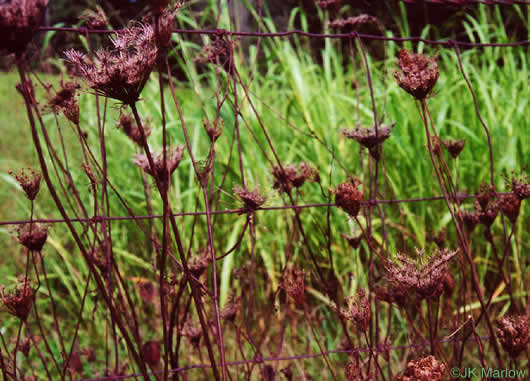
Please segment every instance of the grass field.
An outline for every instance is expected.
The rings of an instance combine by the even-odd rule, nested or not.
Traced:
[[[272,166],[274,155],[260,126],[264,126],[283,164],[307,162],[317,169],[322,182],[306,184],[293,195],[297,204],[333,202],[326,195],[354,174],[366,185],[368,152],[342,134],[341,129],[375,124],[366,67],[357,41],[353,41],[351,57],[347,41],[325,40],[324,48],[314,57],[307,39],[295,37],[291,40],[276,38],[262,41],[256,57],[256,45],[250,43],[248,56],[236,49],[236,64],[244,86],[237,85],[242,165],[249,189],[257,188],[267,199],[265,207],[280,206],[291,202],[273,188]],[[281,272],[288,260],[304,266],[309,277],[315,277],[305,259],[307,244],[312,247],[322,267],[334,273],[346,297],[374,282],[366,268],[370,249],[364,240],[359,249],[352,249],[340,234],[357,235],[361,232],[356,223],[338,208],[317,207],[302,210],[301,214],[308,243],[299,238],[291,209],[255,212],[256,306],[253,327],[266,335],[263,353],[273,353],[280,325],[267,329],[263,315],[281,280]],[[461,49],[463,67],[477,97],[479,112],[491,134],[497,192],[509,191],[503,176],[520,175],[530,163],[527,47],[523,47]],[[391,199],[421,198],[441,195],[426,145],[425,131],[416,102],[398,86],[392,75],[397,68],[396,57],[401,47],[392,42],[385,43],[385,60],[368,60],[376,108],[383,125],[396,123],[391,136],[384,144],[378,198]],[[196,161],[207,160],[211,143],[203,127],[205,117],[212,121],[218,112],[225,129],[215,145],[214,194],[219,189],[220,199],[212,206],[216,211],[241,207],[232,189],[242,184],[234,139],[234,106],[227,100],[219,110],[216,97],[218,79],[223,87],[227,78],[226,72],[193,61],[202,47],[173,36],[180,53],[179,63],[189,79],[176,84],[176,92]],[[466,146],[457,160],[448,160],[459,191],[474,195],[483,183],[489,182],[489,151],[486,135],[476,113],[473,100],[459,67],[454,49],[408,44],[404,46],[426,55],[437,55],[440,77],[428,102],[436,130],[442,138],[466,139]],[[17,72],[1,73],[0,90],[0,182],[0,221],[28,219],[30,206],[7,170],[37,165],[22,97],[16,92]],[[52,224],[43,254],[65,337],[72,337],[90,271],[64,224]],[[384,205],[386,235],[392,258],[399,252],[414,255],[414,248],[435,249],[430,234],[447,229],[446,248],[457,249],[456,231],[444,201]],[[99,98],[103,116],[109,181],[137,216],[148,214],[141,171],[132,162],[133,155],[141,151],[115,126],[121,105]],[[132,287],[141,280],[157,280],[155,255],[145,236],[132,221],[111,222],[114,254],[124,281]],[[496,264],[492,247],[484,238],[484,228],[480,225],[470,238],[470,247],[485,295],[495,292],[490,313],[497,318],[512,308],[505,283],[493,278]],[[72,124],[60,116],[57,126],[53,112],[43,113],[55,149],[62,154],[64,144],[70,172],[88,207],[92,201],[90,183],[81,168],[81,149]],[[524,279],[530,246],[530,206],[524,201],[511,246],[510,276],[513,293],[520,308],[526,306],[527,286]],[[90,293],[84,305],[77,347],[97,347],[99,361],[84,370],[84,376],[93,376],[103,368],[105,312],[96,296]],[[204,210],[204,202],[187,152],[174,175],[169,197],[174,211],[192,212]],[[234,253],[218,262],[220,304],[224,307],[230,295],[245,295],[246,281],[233,275],[235,270],[249,264],[251,239],[245,236]],[[325,348],[340,348],[343,338],[339,322],[334,318],[329,297],[310,282],[306,287]],[[138,105],[140,114],[154,130],[148,141],[154,152],[162,146],[160,99],[157,77],[153,74]],[[0,243],[5,248],[0,256],[0,277],[8,282],[24,271],[25,259],[9,225],[0,226]],[[480,42],[509,41],[495,13],[483,11],[467,22],[470,40]],[[232,248],[245,228],[246,215],[226,215],[215,216],[214,242],[219,253]],[[81,126],[96,157],[101,161],[95,98],[86,91],[80,94]],[[208,230],[205,217],[184,216],[177,219],[186,248],[197,253],[207,245]],[[394,346],[412,342],[405,315],[394,308],[392,327],[388,326],[388,305],[382,306],[376,323],[381,337],[391,333]],[[161,323],[155,305],[145,304],[135,290],[131,294],[144,321],[144,340],[160,340],[160,332],[149,327]],[[284,355],[319,351],[318,344],[293,323]],[[172,144],[184,144],[181,121],[166,86],[167,133]],[[60,218],[44,184],[35,204],[35,217],[49,219]],[[53,326],[46,288],[42,287],[36,301],[45,327]],[[125,216],[129,213],[113,192],[109,193],[109,216]],[[2,333],[12,338],[19,321],[2,313]],[[503,225],[498,217],[492,228],[495,244],[504,249]],[[382,221],[376,212],[371,219],[374,239],[383,241]],[[298,369],[314,375],[321,361],[297,361]],[[150,177],[153,212],[162,214],[162,202]],[[399,370],[406,365],[407,352],[392,352],[391,359]],[[50,335],[51,352],[60,357],[59,339]],[[183,362],[196,363],[202,361],[196,353],[182,354]],[[477,301],[471,294],[468,311],[481,311]],[[61,77],[48,75],[45,80],[57,84]],[[474,363],[474,351],[469,351],[466,362]],[[154,228],[161,233],[163,225],[155,219]],[[451,333],[449,325],[440,328],[443,335]],[[239,356],[236,349],[227,351],[231,358]],[[464,209],[471,210],[472,201],[464,201]],[[271,304],[281,310],[279,297]],[[364,216],[359,216],[362,225],[369,223]],[[335,361],[347,361],[346,354]],[[232,336],[228,340],[236,348]]]

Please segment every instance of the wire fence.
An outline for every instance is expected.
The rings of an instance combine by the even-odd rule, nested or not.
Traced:
[[[185,148],[178,154],[168,149],[165,83],[160,79],[160,111],[163,129],[163,148],[160,154],[153,153],[147,142],[145,122],[136,108],[139,92],[131,98],[118,99],[132,111],[139,137],[136,142],[145,154],[138,164],[145,172],[147,215],[137,215],[109,178],[104,128],[107,104],[100,99],[112,96],[119,85],[127,87],[127,97],[139,89],[113,82],[113,88],[98,83],[86,67],[80,70],[96,94],[99,161],[81,132],[79,120],[70,119],[77,128],[93,196],[92,205],[83,202],[68,167],[65,149],[52,142],[34,94],[33,84],[21,54],[16,55],[21,81],[19,92],[23,95],[43,178],[62,217],[53,219],[36,218],[33,214],[26,220],[0,221],[0,226],[19,225],[19,242],[28,248],[26,280],[33,264],[39,287],[47,287],[55,333],[61,349],[60,358],[51,350],[35,305],[36,326],[32,328],[15,304],[14,315],[22,318],[14,351],[10,351],[3,334],[0,349],[0,368],[7,380],[23,373],[17,364],[21,328],[32,338],[31,329],[37,329],[44,342],[45,350],[34,344],[48,378],[56,371],[62,379],[76,375],[73,363],[77,353],[74,349],[92,283],[106,308],[106,375],[98,377],[76,379],[86,381],[157,377],[164,380],[195,369],[211,369],[214,379],[231,380],[230,367],[245,367],[246,377],[252,378],[254,366],[258,366],[261,379],[273,381],[279,366],[269,367],[265,364],[317,358],[322,358],[331,377],[337,380],[337,368],[330,364],[330,354],[349,354],[356,373],[347,379],[391,379],[402,370],[393,368],[388,354],[393,351],[426,347],[441,363],[430,364],[432,373],[450,365],[462,367],[465,343],[476,342],[478,360],[483,366],[494,363],[503,369],[505,359],[500,349],[509,347],[502,330],[495,329],[491,306],[498,295],[497,288],[487,296],[480,282],[470,247],[471,230],[479,222],[486,226],[486,237],[492,237],[491,226],[498,212],[502,219],[502,240],[488,239],[498,267],[495,273],[507,288],[513,311],[518,308],[512,288],[511,260],[521,254],[512,252],[512,242],[516,240],[514,210],[530,193],[524,181],[513,179],[511,192],[497,192],[495,186],[495,160],[490,131],[481,114],[477,97],[462,63],[460,48],[526,47],[530,41],[498,42],[476,42],[449,40],[431,40],[420,37],[392,37],[359,33],[311,33],[300,30],[277,32],[244,32],[221,29],[171,29],[171,33],[209,35],[221,44],[211,47],[210,63],[222,68],[224,77],[217,70],[216,118],[206,123],[214,129],[207,130],[211,143],[206,164],[200,162],[194,154],[182,109],[175,92],[173,74],[166,55],[158,53],[150,69],[166,76],[185,142]],[[348,43],[353,64],[353,48],[357,49],[369,89],[374,128],[352,133],[360,144],[369,150],[368,160],[363,163],[363,179],[359,180],[347,172],[349,180],[333,190],[325,191],[314,169],[294,168],[283,161],[273,142],[272,132],[261,119],[256,107],[259,101],[242,78],[235,60],[232,42],[233,37],[284,38],[293,37],[343,40]],[[441,142],[431,116],[426,95],[414,96],[424,126],[429,155],[442,194],[418,198],[386,199],[379,178],[386,168],[380,148],[390,132],[381,124],[366,45],[367,41],[422,43],[454,50],[461,75],[474,101],[476,115],[488,140],[490,186],[475,194],[465,194],[458,190],[441,149]],[[300,252],[313,279],[311,285],[326,295],[326,306],[340,324],[347,343],[343,349],[330,350],[320,341],[316,321],[305,296],[310,288],[289,255],[280,269],[280,285],[270,295],[285,293],[286,312],[299,311],[298,318],[307,324],[320,352],[282,356],[287,322],[282,322],[278,355],[264,356],[263,343],[267,330],[258,335],[252,325],[258,315],[264,313],[267,319],[273,319],[274,300],[258,310],[256,296],[258,270],[255,255],[260,225],[256,220],[257,213],[292,210],[287,246],[299,239]],[[421,273],[403,261],[403,268],[392,266],[385,206],[436,201],[444,202],[454,225],[459,250],[451,254],[445,251]],[[112,230],[108,221],[136,221],[155,251],[162,337],[160,346],[148,347],[140,332],[141,316],[132,298],[131,286],[123,278],[113,252]],[[73,239],[89,270],[73,337],[62,337],[54,299],[38,243],[39,224],[66,224]],[[365,264],[369,271],[368,298],[361,294],[343,311],[337,290],[342,285],[326,272],[334,272],[330,214],[330,208],[341,208],[359,229],[368,254]],[[241,291],[239,308],[244,316],[231,341],[237,343],[242,360],[229,361],[225,339],[230,333],[223,321],[230,314],[221,310],[219,302],[219,261],[241,249],[245,235],[250,242],[244,253],[249,255],[247,288]],[[218,116],[225,101],[231,105],[234,114],[232,146],[238,153],[228,159],[227,169],[234,161],[242,187],[236,193],[241,208],[224,209],[219,208],[219,192],[213,188],[214,179],[222,179],[218,189],[223,189],[228,172],[213,174]],[[265,206],[261,194],[249,190],[242,145],[243,123],[270,165],[275,183],[274,188],[282,195],[283,205]],[[186,150],[205,210],[174,212],[168,192],[172,172]],[[448,286],[448,261],[455,256],[459,259],[458,311],[455,332],[449,335],[439,335],[440,295]],[[225,215],[246,215],[246,222],[234,245],[222,255],[214,239],[215,217]],[[191,257],[192,237],[186,250],[182,230],[175,217],[195,218],[191,230],[195,232],[197,217],[206,217],[207,248],[202,262]],[[391,345],[392,307],[383,310],[381,300],[400,309],[409,324],[422,324],[427,333],[415,332],[417,339],[406,345]],[[329,258],[320,257],[302,218],[302,210],[316,208],[327,209],[323,238]],[[86,37],[89,54],[78,62],[84,65],[95,57],[104,63],[116,59],[94,51],[87,36],[94,34],[116,34],[116,41],[129,31],[59,27],[40,27],[41,32],[76,33]],[[299,203],[294,190],[311,181],[319,183],[324,203]],[[529,1],[457,0],[451,1],[425,0],[429,3],[449,5],[489,4],[528,5]],[[183,336],[190,339],[201,363],[181,365],[185,360],[179,353]],[[137,373],[119,372],[119,346],[125,346]],[[147,176],[151,174],[163,205],[163,213],[154,213]],[[259,140],[240,109],[244,101],[248,104],[264,138]],[[109,196],[112,192],[129,215],[110,215]],[[420,60],[402,70],[406,73],[433,63],[414,56],[400,58],[404,61]],[[411,307],[405,299],[410,291],[426,303],[426,308]],[[200,331],[194,332],[187,324],[193,302]],[[377,281],[394,270],[398,274],[376,293]],[[326,148],[334,160],[336,154],[312,130],[307,135]],[[163,34],[161,18],[155,16],[153,32],[159,40]],[[462,201],[476,199],[476,210],[467,213],[462,207]],[[384,338],[379,328],[382,311],[386,313],[388,328]],[[210,362],[203,361],[200,347],[192,341],[202,338]],[[479,303],[478,315],[463,307],[472,305],[471,292]],[[162,220],[162,232],[157,238],[157,228],[140,223]],[[138,48],[137,55],[147,55],[134,63],[140,69],[149,54]],[[141,43],[141,35],[136,41],[124,40],[126,56],[131,53],[127,44]],[[355,339],[348,334],[348,324],[355,326],[359,336]],[[2,294],[4,304],[28,302],[7,298]],[[440,348],[443,344],[453,345],[454,355]],[[123,61],[119,70],[127,72],[130,61]],[[171,280],[171,269],[184,275]],[[157,39],[158,49],[167,53],[167,48]],[[83,223],[83,234],[73,223]],[[479,335],[479,323],[488,336]],[[365,187],[362,194],[355,189],[361,184]],[[406,91],[417,93],[417,86]],[[509,229],[505,217],[513,223]]]

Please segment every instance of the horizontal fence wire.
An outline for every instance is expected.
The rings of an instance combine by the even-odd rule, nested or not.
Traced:
[[[250,364],[260,364],[270,362],[288,361],[310,359],[332,354],[348,354],[372,352],[373,353],[385,353],[391,351],[425,347],[431,344],[428,340],[421,342],[404,345],[392,346],[385,347],[381,346],[373,348],[361,348],[343,349],[329,350],[319,353],[310,353],[290,356],[276,357],[267,357],[236,361],[231,361],[226,363],[227,366],[238,366]],[[95,381],[122,380],[131,378],[142,377],[141,373],[133,374],[115,376],[106,376],[101,377],[76,379],[75,381]],[[211,368],[211,364],[206,364],[196,364],[168,370],[169,373],[178,373],[198,369]],[[438,343],[444,344],[463,341],[460,337],[439,339]],[[489,336],[479,336],[466,339],[466,341],[488,341],[492,338]],[[163,374],[163,371],[156,371],[152,372],[148,372],[148,375],[156,375]]]
[[[152,215],[132,216],[104,216],[96,215],[91,217],[85,218],[55,219],[40,219],[36,218],[24,220],[0,221],[0,226],[5,225],[19,225],[27,223],[43,223],[50,224],[63,223],[68,221],[73,222],[93,222],[135,220],[146,220],[163,218],[163,215],[157,214]],[[379,204],[394,204],[439,201],[444,201],[444,196],[435,196],[431,197],[402,199],[389,199],[385,200],[377,199],[365,200],[360,203],[364,206],[373,206]],[[291,209],[303,209],[325,207],[336,207],[335,203],[314,203],[312,204],[303,204],[265,207],[259,207],[254,211],[275,211]],[[214,215],[241,214],[246,213],[247,209],[243,208],[212,211],[208,213]],[[208,214],[206,211],[200,211],[196,212],[181,212],[170,214],[175,217],[194,216],[203,216]],[[479,194],[471,195],[458,195],[455,201],[478,198]],[[507,192],[499,192],[495,195],[500,196],[512,195],[515,193]]]
[[[460,46],[465,47],[517,47],[530,45],[530,40],[525,40],[510,42],[499,43],[491,42],[474,42],[454,40],[431,40],[416,36],[408,37],[393,37],[360,33],[356,32],[346,33],[315,33],[298,30],[291,30],[280,32],[253,32],[231,31],[224,29],[175,29],[173,33],[184,34],[215,35],[220,36],[255,37],[265,38],[299,36],[312,38],[335,39],[347,39],[358,38],[366,40],[392,41],[395,42],[420,42],[431,45],[436,45],[448,47]],[[122,31],[118,29],[109,30],[66,27],[40,27],[40,31],[49,31],[70,32],[82,34],[112,34]]]

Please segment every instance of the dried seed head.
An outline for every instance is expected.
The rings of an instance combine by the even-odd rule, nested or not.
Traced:
[[[356,30],[365,25],[370,24],[378,24],[377,18],[373,16],[365,14],[363,14],[353,17],[349,17],[345,19],[343,18],[337,19],[329,22],[328,25],[332,28],[338,29],[344,32],[352,31]]]
[[[199,323],[194,324],[189,320],[187,320],[184,325],[181,331],[181,335],[188,338],[188,339],[192,345],[196,347],[199,343],[202,335],[202,329]]]
[[[232,72],[234,68],[233,67],[232,59],[233,51],[235,43],[229,40],[224,36],[213,36],[210,45],[205,46],[195,61],[201,63],[208,63],[217,65],[223,68],[227,72]]]
[[[208,122],[209,121],[204,121],[204,126],[209,137],[212,143],[216,141],[221,135],[223,131],[224,127],[224,122],[222,119],[218,121],[214,121],[213,125]]]
[[[293,377],[293,373],[291,364],[289,364],[289,365],[281,369],[280,372],[284,375],[287,380],[288,381],[292,381]]]
[[[100,50],[96,52],[93,61],[79,51],[71,50],[64,53],[73,66],[75,74],[85,79],[90,87],[100,95],[115,99],[130,105],[138,100],[141,92],[147,81],[157,59],[158,50],[155,41],[153,28],[148,25],[141,25],[116,32],[115,36],[112,40],[113,50]]]
[[[95,247],[88,252],[88,255],[93,264],[97,266],[102,273],[106,273],[109,269],[109,264],[108,259],[105,253],[105,249],[104,246],[98,246],[100,247]]]
[[[144,302],[150,302],[154,300],[156,290],[154,285],[152,281],[146,280],[148,281],[141,281],[137,283],[137,285],[140,296]]]
[[[30,250],[37,251],[41,251],[47,239],[47,231],[48,229],[46,225],[35,223],[25,223],[17,227],[17,238],[18,242]]]
[[[348,243],[353,249],[357,249],[360,245],[361,241],[362,240],[364,236],[363,233],[362,233],[357,236],[350,236],[343,233],[341,233],[341,235]]]
[[[117,128],[121,129],[131,140],[139,146],[143,147],[144,143],[142,139],[142,134],[133,117],[126,113],[121,113],[119,121],[116,124]],[[144,135],[146,139],[150,136],[152,129],[149,125],[142,125],[143,129]]]
[[[443,249],[447,236],[445,227],[444,227],[437,234],[432,237],[432,241],[437,245],[439,249]]]
[[[32,337],[28,336],[23,339],[20,340],[17,346],[17,351],[19,351],[24,354],[24,356],[27,358],[29,356],[29,352],[31,348],[31,338]]]
[[[359,213],[361,206],[362,201],[364,196],[358,189],[357,191],[357,186],[351,182],[347,182],[339,185],[335,191],[335,202],[337,206],[341,208],[348,213],[351,217],[355,217]]]
[[[489,204],[496,199],[496,193],[494,188],[492,185],[488,185],[484,183],[482,183],[480,187],[480,191],[477,197],[478,207],[476,204],[475,209],[484,211],[485,210],[486,210]]]
[[[286,293],[289,297],[293,299],[298,306],[303,306],[305,301],[305,290],[304,275],[304,271],[294,266],[289,266],[286,270],[282,279],[281,283],[281,287]]]
[[[398,59],[398,65],[401,70],[394,73],[394,75],[400,87],[418,99],[424,99],[431,91],[436,83],[439,76],[438,66],[435,57],[429,57],[419,54],[415,54],[403,49],[399,52]]]
[[[188,262],[188,268],[192,275],[198,278],[203,274],[208,267],[211,261],[211,256],[209,250],[202,250],[202,252],[191,257],[191,258]]]
[[[40,187],[41,174],[36,172],[30,168],[22,168],[16,172],[8,171],[8,173],[14,177],[20,185],[26,194],[27,198],[32,201],[36,198]]]
[[[355,326],[362,332],[366,332],[369,327],[371,314],[370,303],[366,295],[366,291],[362,289],[358,289],[357,294],[355,298],[351,297],[347,299],[348,308],[344,311],[342,311],[342,315],[348,320],[352,321]]]
[[[391,262],[385,266],[388,273],[389,280],[395,288],[404,290],[408,293],[415,292],[420,298],[429,300],[436,299],[440,296],[444,288],[443,280],[446,278],[448,271],[448,262],[456,255],[457,251],[450,251],[446,249],[435,251],[427,261],[427,262],[418,267],[416,263],[407,257],[400,255],[397,256],[399,263],[393,263]],[[423,257],[423,250],[417,250],[417,255]]]
[[[528,180],[527,176],[523,176],[523,178],[519,179],[513,178],[512,181],[512,192],[513,192],[522,200],[530,197],[530,183],[527,182]]]
[[[259,193],[259,189],[255,189],[254,191],[251,191],[246,188],[241,187],[237,186],[232,189],[234,193],[237,197],[244,205],[245,211],[252,212],[258,209],[267,199]]]
[[[401,307],[406,307],[411,301],[410,296],[404,288],[399,287],[395,287],[395,285],[388,287],[377,285],[374,291],[375,291],[376,299],[384,301],[390,304],[396,304]]]
[[[277,166],[273,167],[272,172],[274,178],[273,187],[275,189],[282,193],[287,193],[291,191],[293,187],[298,188],[302,186],[306,181],[313,182],[319,182],[320,178],[315,168],[305,162],[301,162],[297,170],[296,165],[290,164],[281,167]]]
[[[10,294],[5,295],[5,286],[0,287],[1,300],[6,307],[9,313],[17,317],[23,321],[26,321],[32,307],[34,300],[35,292],[29,280],[30,279],[20,278],[15,286],[15,290]]]
[[[362,373],[362,366],[358,354],[353,356],[352,360],[345,366],[345,376],[347,381],[355,381],[362,380],[364,379]]]
[[[49,100],[48,104],[52,111],[57,114],[61,111],[67,119],[71,121],[76,124],[80,123],[79,122],[79,105],[76,98],[76,92],[80,86],[75,83],[71,82],[61,82],[61,89],[55,93],[55,95]]]
[[[357,127],[351,130],[343,129],[341,130],[344,135],[349,138],[355,140],[365,147],[369,149],[370,154],[376,159],[379,159],[380,155],[380,146],[386,139],[390,137],[392,130],[395,125],[395,123],[387,126],[380,126],[376,129],[375,127],[369,128],[363,128]]]
[[[327,9],[333,11],[337,11],[341,8],[342,0],[316,0],[316,4],[321,8],[323,9]]]
[[[477,210],[479,222],[489,228],[493,223],[498,213],[499,209],[499,202],[494,201],[489,203],[485,209],[480,210],[478,203],[474,205],[476,210]]]
[[[464,148],[465,144],[465,139],[459,139],[455,140],[449,139],[447,139],[442,141],[442,145],[450,154],[454,159],[456,159]]]
[[[241,298],[239,297],[236,298],[230,297],[227,303],[224,308],[221,312],[221,317],[225,320],[232,322],[234,321],[237,314],[241,306]]]
[[[90,29],[105,29],[109,26],[109,22],[107,17],[103,9],[97,4],[95,10],[86,9],[88,10],[83,11],[79,17],[79,19],[84,25]]]
[[[466,211],[462,211],[461,215],[463,220],[464,225],[469,235],[472,232],[478,223],[479,219],[477,213]]]
[[[184,145],[180,145],[172,148],[166,149],[166,167],[164,167],[164,149],[152,155],[154,168],[151,168],[148,158],[145,154],[136,154],[133,163],[144,170],[147,173],[156,178],[160,181],[163,188],[162,191],[166,192],[169,188],[170,178],[172,174],[177,168],[184,154]]]
[[[49,0],[12,0],[10,1],[3,1],[0,5],[0,34],[2,37],[0,40],[0,53],[6,53],[6,54],[23,52],[40,25],[44,15]]]
[[[161,347],[159,341],[148,341],[142,346],[140,354],[142,360],[152,367],[156,367],[160,363],[161,357]]]
[[[528,319],[528,315],[522,315],[520,316],[504,317],[497,322],[497,328],[496,332],[503,347],[513,359],[517,358],[522,352],[526,351],[530,339]]]
[[[71,374],[82,374],[83,370],[83,364],[81,356],[81,353],[78,351],[73,351],[70,356],[70,358],[68,364],[68,370],[69,370]]]
[[[154,9],[152,5],[153,13],[155,16],[151,22],[155,27],[155,36],[156,44],[160,49],[159,53],[165,52],[170,45],[173,32],[175,28],[175,22],[178,12],[182,5],[181,3],[177,3],[174,7],[167,7],[167,3],[162,9]]]
[[[508,217],[512,224],[514,224],[520,212],[521,200],[516,194],[510,194],[502,196],[500,203],[500,207],[503,213]]]
[[[399,381],[442,381],[447,368],[444,364],[438,361],[431,355],[408,363],[407,367],[403,374],[398,376],[395,380]]]

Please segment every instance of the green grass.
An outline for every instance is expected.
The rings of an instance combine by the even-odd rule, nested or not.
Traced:
[[[240,74],[254,96],[250,97],[282,163],[308,162],[318,169],[324,190],[334,188],[351,174],[363,179],[358,144],[341,136],[340,129],[374,125],[365,67],[358,48],[351,60],[345,42],[326,40],[324,49],[311,56],[308,39],[295,38],[291,41],[276,38],[262,41],[259,67],[250,84],[249,68],[254,66],[255,46],[251,45],[248,59],[238,50],[237,61]],[[529,73],[525,48],[484,48],[461,51],[463,65],[476,94],[480,113],[491,132],[495,162],[495,183],[500,191],[506,190],[501,173],[519,172],[530,163],[527,81]],[[380,177],[382,196],[388,199],[423,197],[441,194],[427,150],[424,128],[414,100],[396,85],[392,75],[396,67],[395,56],[400,47],[388,42],[385,61],[369,61],[378,115],[385,118],[383,124],[396,123],[392,135],[384,144],[384,175]],[[488,146],[485,133],[475,112],[473,100],[460,71],[454,50],[419,45],[424,54],[439,55],[440,77],[429,105],[439,136],[466,139],[466,147],[456,163],[450,162],[453,172],[458,174],[460,190],[475,194],[482,182],[489,182]],[[22,100],[14,88],[17,78],[16,73],[3,73],[0,83],[0,124],[2,157],[0,161],[1,203],[14,206],[0,209],[0,220],[23,219],[29,216],[29,206],[7,173],[8,169],[37,165]],[[209,140],[202,126],[205,116],[212,120],[216,111],[216,77],[213,67],[197,69],[193,60],[201,48],[176,36],[175,41],[182,54],[181,65],[191,81],[177,84],[177,98],[181,104],[194,155],[197,160],[205,160],[209,149]],[[89,270],[63,225],[57,224],[52,227],[44,252],[48,274],[52,281],[65,331],[71,334],[80,304]],[[256,212],[256,269],[264,274],[257,279],[258,300],[264,301],[276,287],[289,249],[296,263],[303,263],[303,243],[297,239],[289,248],[287,232],[293,226],[292,210]],[[446,227],[449,234],[448,247],[457,248],[452,222],[443,201],[385,206],[390,252],[414,252],[414,247],[434,249],[426,235]],[[120,106],[109,102],[105,127],[109,179],[138,216],[147,214],[140,170],[130,161],[137,148],[114,126]],[[285,201],[272,187],[271,166],[245,126],[246,121],[264,148],[267,143],[257,118],[239,85],[241,143],[245,176],[250,188],[258,187],[268,198],[266,206],[280,206]],[[358,234],[359,230],[343,211],[331,207],[330,213],[333,260],[336,274],[348,294],[368,284],[368,273],[363,265],[368,248],[364,243],[360,250],[352,250],[339,233]],[[138,279],[154,279],[152,251],[134,222],[112,222],[113,242],[118,262],[126,280],[132,284]],[[216,145],[216,174],[222,173],[228,167],[228,174],[217,210],[237,208],[240,204],[231,196],[233,187],[241,184],[236,148],[231,141],[234,130],[234,109],[226,102],[219,112],[225,128]],[[170,197],[174,211],[204,210],[203,202],[187,153],[174,177]],[[326,235],[327,208],[313,208],[302,211],[304,228],[322,266],[329,269]],[[524,299],[526,289],[520,274],[525,271],[524,255],[530,248],[530,207],[523,201],[514,247],[524,262],[512,261],[512,280],[517,295]],[[230,292],[238,292],[244,285],[232,277],[232,271],[249,262],[250,240],[247,235],[239,249],[220,263],[221,299],[223,304]],[[161,147],[162,135],[158,84],[154,77],[143,92],[139,107],[141,116],[149,119],[154,131],[149,140],[152,149]],[[79,346],[100,345],[104,308],[95,309],[95,298],[89,296],[84,312]],[[60,119],[74,180],[90,206],[89,182],[81,170],[80,148],[67,121]],[[5,248],[0,260],[2,278],[11,278],[23,269],[24,257],[6,226],[0,228],[0,242]],[[233,246],[243,227],[245,216],[223,215],[215,220],[214,240],[219,253]],[[499,22],[483,11],[478,19],[468,18],[469,37],[477,41],[508,40]],[[85,93],[81,95],[81,124],[97,157],[99,153],[94,97]],[[490,246],[485,242],[480,226],[472,237],[471,248],[483,281],[489,273],[487,263],[494,263]],[[174,144],[184,144],[179,116],[166,89],[168,133]],[[295,196],[299,204],[327,202],[317,184],[306,184]],[[59,218],[44,185],[35,207],[37,218]],[[341,340],[339,324],[331,317],[320,332],[328,348],[338,348]],[[194,252],[205,246],[207,233],[205,219],[200,216],[192,248]],[[395,312],[395,344],[407,343],[405,318]],[[183,217],[178,220],[186,246],[192,234],[192,217]],[[110,215],[126,215],[127,211],[110,191]],[[54,142],[59,142],[53,115],[47,114],[45,120]],[[352,61],[359,79],[360,117],[358,121]],[[381,220],[373,215],[374,237],[381,241]],[[37,299],[47,323],[51,323],[46,300]],[[498,218],[492,229],[501,246],[502,224]],[[153,187],[153,209],[161,214],[162,204]],[[316,300],[327,302],[327,296],[310,287],[309,291]],[[9,330],[16,326],[16,320],[6,317],[4,327]],[[297,131],[275,116],[269,107],[284,117]],[[148,317],[153,311],[142,304],[141,313]],[[307,135],[312,130],[326,146]],[[380,320],[382,336],[386,334],[385,318]],[[319,307],[326,318],[330,316],[329,309]],[[266,157],[273,158],[272,151],[266,147]],[[216,177],[214,189],[220,185],[221,177]],[[194,19],[181,19],[193,26]],[[319,352],[314,342],[310,351]],[[341,165],[332,159],[331,149]],[[228,164],[231,151],[235,158]],[[393,353],[396,362],[400,353]],[[364,150],[363,161],[369,157]]]

